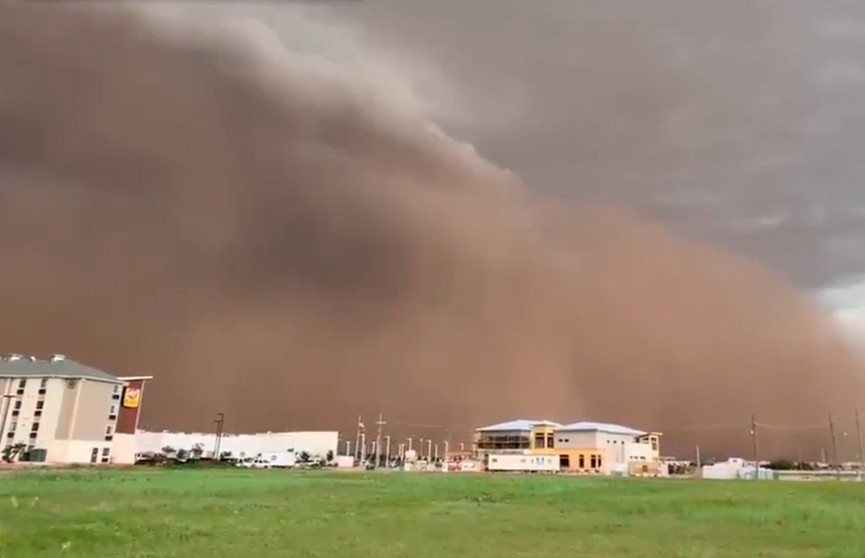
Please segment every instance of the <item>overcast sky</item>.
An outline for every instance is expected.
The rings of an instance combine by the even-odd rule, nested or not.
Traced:
[[[641,208],[685,234],[703,238],[759,260],[810,289],[849,318],[865,300],[865,3],[821,0],[660,0],[656,1],[526,0],[369,0],[358,2],[211,5],[194,9],[257,18],[273,29],[286,46],[360,69],[374,79],[405,88],[405,98],[456,137],[472,143],[483,155],[523,176],[528,187],[540,195],[575,200],[601,196]]]

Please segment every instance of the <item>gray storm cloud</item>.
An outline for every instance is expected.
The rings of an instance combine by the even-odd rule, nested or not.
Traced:
[[[223,410],[237,430],[350,427],[356,414],[382,411],[395,422],[448,425],[463,434],[479,422],[523,415],[620,421],[669,431],[673,448],[688,447],[695,437],[716,451],[738,451],[747,443],[746,423],[752,412],[776,424],[807,425],[825,420],[829,411],[849,415],[863,391],[862,367],[845,338],[793,285],[748,261],[676,235],[630,210],[601,202],[551,203],[520,180],[444,134],[420,114],[404,88],[379,85],[307,53],[284,51],[271,39],[215,22],[183,25],[102,8],[0,3],[0,164],[1,342],[10,352],[59,353],[120,373],[157,375],[147,395],[145,424],[167,428],[209,428],[213,413]],[[820,447],[824,433],[778,431],[765,441],[769,453]],[[695,428],[741,422],[741,430]]]

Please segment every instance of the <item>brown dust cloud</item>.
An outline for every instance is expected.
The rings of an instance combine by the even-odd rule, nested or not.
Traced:
[[[162,429],[211,429],[215,413],[226,412],[228,431],[343,428],[350,439],[359,413],[368,425],[383,411],[392,433],[436,437],[449,426],[454,440],[467,440],[473,426],[517,417],[613,421],[666,432],[667,452],[689,452],[695,443],[718,453],[749,451],[748,423],[753,412],[762,424],[761,445],[767,453],[817,452],[828,444],[828,413],[843,422],[863,400],[863,366],[847,339],[805,294],[757,264],[677,236],[626,208],[588,202],[566,207],[543,202],[516,175],[500,169],[411,112],[391,107],[387,91],[370,90],[314,60],[254,41],[249,34],[184,29],[120,12],[47,4],[0,4],[0,351],[44,355],[56,352],[120,375],[155,375],[146,395],[144,426]]]

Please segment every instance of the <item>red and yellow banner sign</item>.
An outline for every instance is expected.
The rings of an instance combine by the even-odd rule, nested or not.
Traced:
[[[123,407],[128,408],[138,408],[140,404],[141,396],[141,392],[140,388],[130,386],[126,388],[124,394],[122,403]]]

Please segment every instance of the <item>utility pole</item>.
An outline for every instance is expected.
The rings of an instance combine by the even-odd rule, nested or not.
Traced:
[[[358,461],[363,461],[363,456],[361,452],[361,447],[360,440],[361,432],[364,428],[362,421],[362,415],[358,415],[358,421],[356,431],[355,450],[360,455],[356,457]]]
[[[225,414],[221,412],[217,414],[217,419],[214,421],[216,425],[216,431],[214,448],[213,457],[214,460],[218,461],[220,457],[220,453],[221,439],[223,434],[223,430]]]
[[[413,438],[414,437],[410,436],[407,438],[408,444],[408,451],[412,451],[412,446]]]
[[[865,448],[863,448],[863,440],[860,421],[860,416],[858,407],[856,407],[855,412],[856,425],[858,442],[860,462],[860,475],[865,469]]]
[[[429,462],[432,457],[432,441],[431,439],[427,439],[427,461]]]
[[[362,432],[360,436],[360,462],[362,463],[366,461],[366,450],[367,452],[366,443],[365,432]]]
[[[346,443],[346,456],[353,456],[352,451],[351,453],[352,444],[351,440],[347,440]]]
[[[700,446],[696,445],[696,465],[697,469],[701,469],[701,453]]]
[[[759,460],[758,453],[757,430],[757,422],[753,413],[751,416],[751,433],[753,448],[753,456],[755,463],[755,480],[759,480]]]
[[[385,454],[385,466],[389,466],[390,462],[391,442],[391,437],[392,436],[389,435],[385,436],[386,442],[385,449],[386,447]]]
[[[375,468],[379,467],[381,460],[380,451],[381,445],[382,431],[382,427],[386,424],[383,420],[382,413],[379,413],[378,421],[376,423],[378,427],[377,431],[376,442],[375,464]]]
[[[837,444],[836,440],[835,425],[831,412],[829,414],[829,427],[832,445],[832,464],[837,471],[838,467]]]
[[[424,440],[425,439],[421,438],[419,440],[419,444],[418,457],[422,459],[423,459],[424,455]]]

